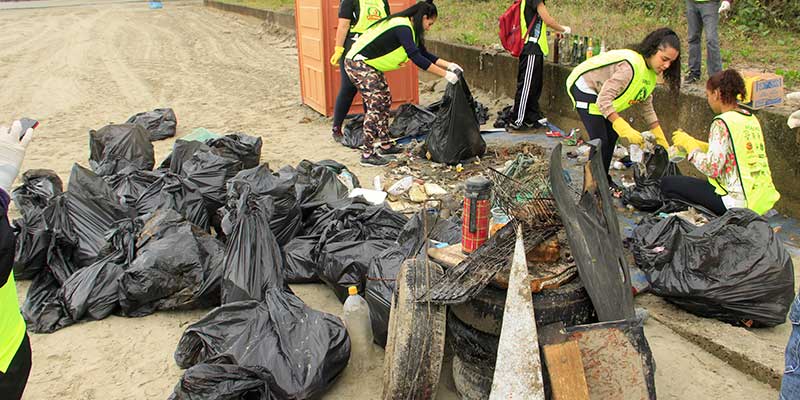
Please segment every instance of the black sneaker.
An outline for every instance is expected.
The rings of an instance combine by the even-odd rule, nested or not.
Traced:
[[[537,121],[530,123],[524,122],[520,124],[513,122],[507,125],[508,130],[523,131],[537,129],[544,127],[545,126]]]
[[[343,134],[341,128],[341,126],[336,126],[332,127],[332,136],[333,140],[339,143],[341,143],[343,139]]]
[[[700,77],[695,75],[687,75],[684,80],[684,84],[692,84],[696,83],[700,81]]]
[[[397,145],[393,145],[388,148],[379,147],[377,150],[378,154],[382,156],[384,155],[388,155],[399,154],[404,152],[404,150],[401,146]]]
[[[360,158],[360,165],[365,167],[384,166],[390,162],[388,160],[375,153],[371,153],[367,158],[363,154]]]

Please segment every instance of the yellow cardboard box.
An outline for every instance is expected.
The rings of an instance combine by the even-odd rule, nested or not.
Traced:
[[[740,104],[752,109],[759,109],[774,105],[781,104],[783,101],[784,90],[783,89],[783,76],[765,72],[753,71],[741,71],[745,84],[746,94],[744,98],[740,100]]]

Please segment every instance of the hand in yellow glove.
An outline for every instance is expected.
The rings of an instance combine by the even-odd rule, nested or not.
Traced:
[[[619,117],[612,124],[613,129],[617,132],[620,137],[627,139],[630,144],[634,144],[641,145],[644,143],[641,133],[630,126],[623,118]]]
[[[330,64],[334,66],[335,66],[339,65],[339,61],[344,52],[344,48],[340,46],[335,46],[334,52],[330,59]]]
[[[670,146],[661,127],[659,125],[652,129],[651,128],[651,133],[655,136],[656,142],[659,145],[666,149]]]
[[[687,133],[681,130],[673,131],[672,138],[673,144],[678,147],[683,148],[687,153],[691,153],[695,150],[699,150],[704,152],[708,152],[708,143],[696,139],[691,136]]]

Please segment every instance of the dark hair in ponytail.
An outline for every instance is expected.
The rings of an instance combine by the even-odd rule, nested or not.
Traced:
[[[392,14],[381,20],[376,22],[376,24],[394,17],[406,17],[411,18],[417,44],[420,46],[424,45],[424,29],[422,20],[423,16],[430,18],[434,18],[438,17],[438,11],[432,0],[427,0],[418,2],[414,5],[402,11]]]
[[[711,91],[720,90],[720,97],[722,102],[729,105],[737,103],[737,97],[740,95],[745,97],[745,84],[741,75],[735,69],[728,69],[717,73],[708,79],[706,86],[707,90]]]
[[[680,40],[677,34],[669,28],[660,28],[648,34],[640,44],[631,47],[636,51],[642,55],[646,59],[654,55],[657,51],[666,47],[671,47],[678,51],[678,57],[671,63],[669,68],[663,72],[663,78],[670,90],[677,91],[680,89],[681,81],[680,71],[681,67],[681,60],[680,55],[681,49]]]

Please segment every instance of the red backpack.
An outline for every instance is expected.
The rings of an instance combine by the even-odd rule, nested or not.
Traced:
[[[521,53],[527,40],[531,30],[538,17],[538,14],[534,16],[524,38],[520,33],[521,28],[520,24],[521,18],[520,16],[523,11],[521,8],[521,0],[515,0],[513,4],[499,17],[499,34],[501,43],[506,50],[510,52],[513,56],[518,57]]]

